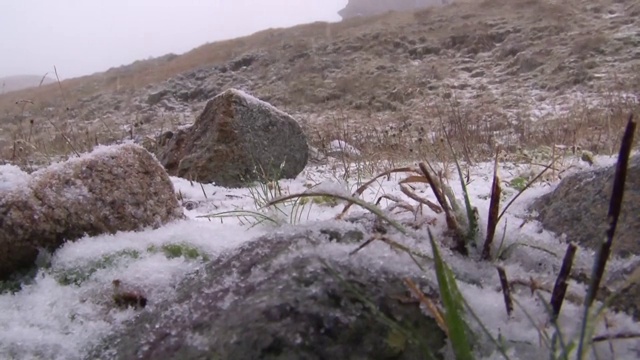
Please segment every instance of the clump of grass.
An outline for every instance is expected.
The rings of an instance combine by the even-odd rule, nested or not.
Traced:
[[[254,209],[250,210],[243,209],[233,210],[198,216],[200,218],[216,219],[233,218],[239,220],[243,225],[248,224],[252,227],[262,224],[269,224],[275,226],[279,226],[286,223],[293,224],[300,223],[305,209],[307,209],[307,217],[311,209],[312,203],[335,201],[328,197],[323,200],[318,200],[311,203],[307,201],[301,202],[300,198],[293,198],[290,200],[274,203],[273,199],[281,199],[289,192],[282,187],[279,180],[280,176],[278,172],[273,178],[268,176],[264,170],[262,170],[262,180],[254,183],[254,185],[248,188],[250,196],[253,201]],[[282,171],[284,162],[280,165],[279,170]]]

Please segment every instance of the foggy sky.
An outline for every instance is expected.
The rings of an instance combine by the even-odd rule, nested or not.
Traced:
[[[51,76],[55,64],[62,79],[94,73],[139,60],[171,53],[179,54],[209,42],[246,35],[271,27],[285,27],[316,21],[339,21],[337,11],[345,6],[347,0],[0,0],[0,77],[26,74],[43,75],[48,72]]]

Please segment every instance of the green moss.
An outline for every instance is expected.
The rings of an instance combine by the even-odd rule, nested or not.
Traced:
[[[80,285],[98,270],[113,267],[116,263],[125,259],[136,259],[140,257],[139,251],[132,249],[125,249],[114,253],[105,255],[98,259],[90,262],[82,266],[57,270],[53,274],[55,279],[62,285]]]
[[[151,253],[157,253],[161,251],[168,259],[171,259],[181,257],[192,260],[200,259],[206,261],[208,260],[208,256],[206,254],[202,253],[200,249],[191,245],[184,243],[169,243],[163,245],[159,248],[153,245],[147,248],[147,251]]]
[[[312,200],[314,204],[322,205],[326,205],[332,207],[334,207],[338,205],[338,199],[334,197],[330,196],[322,195],[324,196],[318,196],[311,198],[314,200]]]
[[[526,178],[522,177],[516,177],[510,181],[510,186],[515,189],[519,191],[522,191],[525,187],[527,185],[528,181]]]

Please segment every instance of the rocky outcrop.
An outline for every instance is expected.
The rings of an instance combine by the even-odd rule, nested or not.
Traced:
[[[18,270],[32,266],[40,249],[54,250],[66,241],[74,240],[86,235],[93,236],[98,234],[137,230],[147,227],[157,227],[167,222],[184,216],[167,173],[151,154],[137,145],[128,144],[119,146],[101,147],[88,154],[45,168],[30,175],[22,173],[13,167],[0,170],[6,176],[0,176],[0,280],[7,279]]]
[[[408,292],[399,275],[389,270],[374,270],[355,261],[341,261],[319,254],[315,247],[330,240],[315,233],[301,233],[288,235],[276,234],[260,238],[210,263],[199,273],[179,286],[177,299],[148,307],[119,333],[106,339],[86,359],[153,359],[157,360],[224,359],[245,360],[264,359],[423,359],[425,346],[439,359],[439,351],[445,346],[445,336],[433,319],[422,312],[417,301],[404,301]],[[388,327],[383,317],[398,323],[403,328],[420,337],[421,345]],[[420,279],[419,285],[429,296],[435,293],[434,287]]]
[[[191,127],[163,134],[160,138],[159,160],[171,175],[227,187],[241,187],[254,181],[294,178],[303,170],[307,163],[309,150],[307,139],[300,126],[291,116],[262,101],[235,89],[230,89],[218,95],[208,102],[204,110]]]
[[[615,171],[615,166],[591,171],[578,173],[563,179],[554,191],[539,198],[532,205],[532,209],[539,213],[539,219],[545,228],[559,234],[565,234],[567,241],[572,241],[593,250],[604,240],[607,227],[607,215]],[[612,245],[612,256],[640,255],[640,154],[630,160],[628,169],[621,213]],[[627,267],[611,275],[612,280],[603,285],[607,289],[601,295],[616,291],[622,290],[619,296],[612,302],[611,307],[617,310],[625,311],[640,319],[640,267],[637,261],[627,263]],[[634,279],[627,288],[625,283],[628,279]]]
[[[407,11],[426,7],[430,6],[446,4],[448,0],[349,0],[345,8],[344,8],[337,13],[342,17],[343,20],[355,17],[376,15],[390,11]]]

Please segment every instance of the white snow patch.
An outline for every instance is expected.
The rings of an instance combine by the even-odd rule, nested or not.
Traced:
[[[329,145],[328,149],[330,153],[341,153],[352,156],[358,156],[360,155],[360,151],[351,145],[341,140],[332,140]]]
[[[22,170],[17,166],[8,164],[9,165],[0,165],[0,192],[6,191],[10,191],[18,188],[23,187],[28,183],[30,179],[30,175]]]

